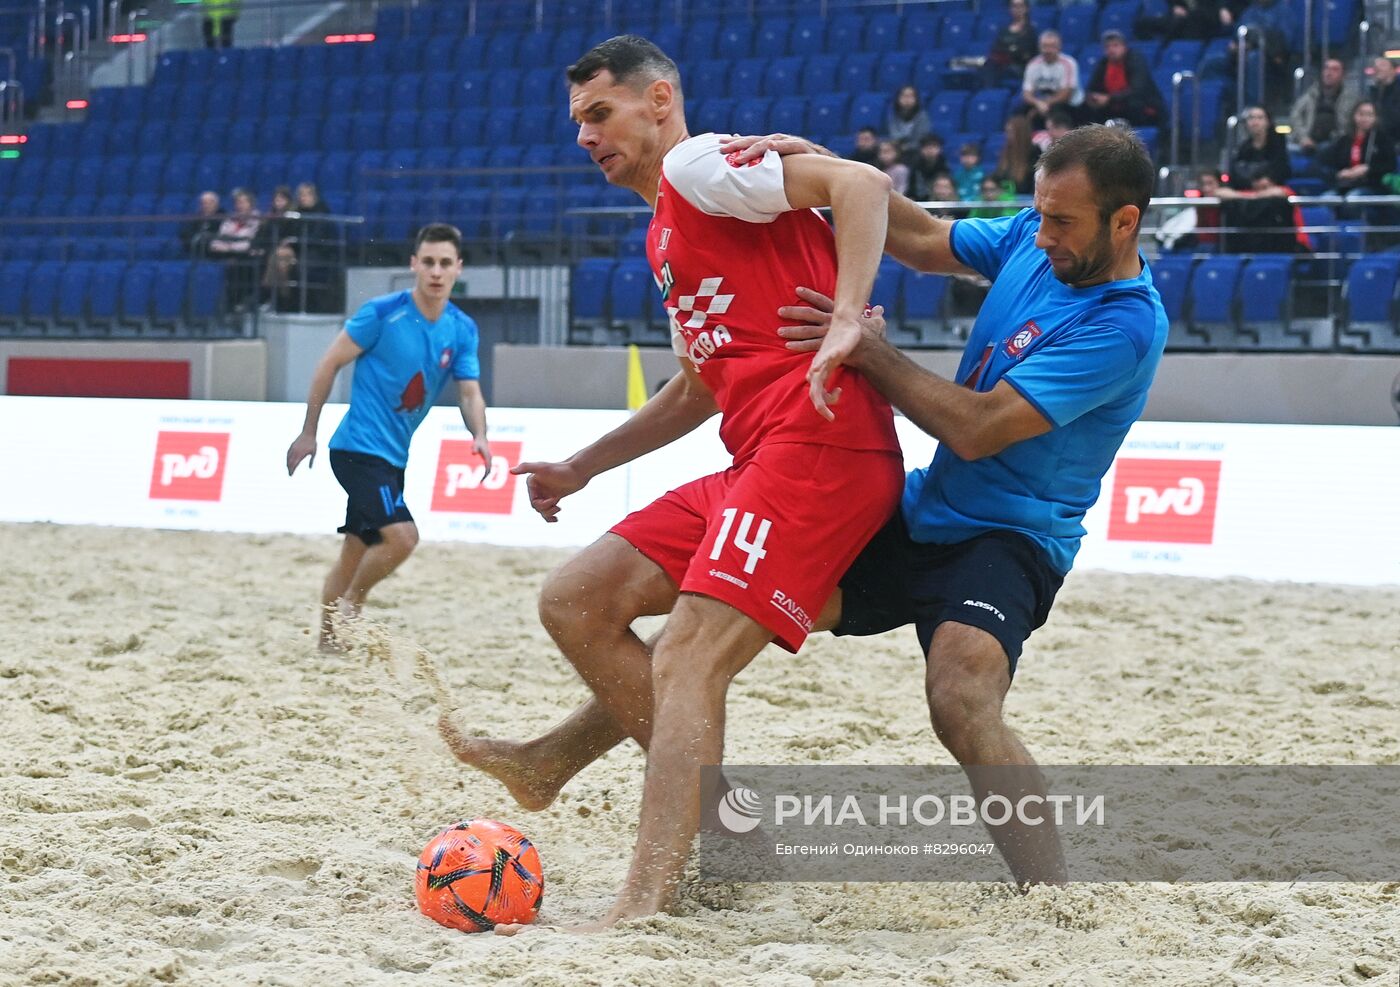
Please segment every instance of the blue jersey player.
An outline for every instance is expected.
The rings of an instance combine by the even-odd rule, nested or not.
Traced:
[[[348,320],[313,372],[303,430],[286,452],[289,476],[307,458],[314,464],[319,416],[340,368],[354,362],[350,407],[328,444],[331,467],[348,498],[341,555],[322,586],[321,649],[334,650],[333,619],[337,612],[355,617],[370,590],[403,562],[418,544],[418,531],[403,498],[404,474],[411,439],[449,375],[457,382],[458,402],[464,422],[474,438],[474,450],[490,467],[491,457],[486,434],[486,404],[479,384],[478,333],[475,322],[448,301],[462,266],[460,233],[452,226],[432,224],[419,231],[410,265],[416,277],[414,289],[376,298],[366,303]]]
[[[920,368],[886,341],[878,314],[835,356],[858,370],[914,423],[940,441],[930,466],[908,474],[901,509],[858,557],[815,625],[842,634],[868,634],[914,623],[926,658],[925,690],[935,734],[965,769],[977,798],[1000,794],[1018,808],[1009,822],[990,829],[1018,884],[1063,882],[1067,876],[1058,834],[1043,822],[1044,780],[1029,753],[1003,719],[1002,706],[1026,637],[1044,621],[1083,536],[1082,519],[1130,426],[1141,412],[1165,343],[1169,322],[1136,243],[1156,174],[1142,141],[1125,129],[1093,125],[1066,133],[1038,161],[1034,208],[1011,217],[949,221],[933,218],[900,194],[891,194],[886,248],[896,259],[922,272],[982,275],[992,282],[954,382]],[[443,728],[458,757],[497,777],[528,808],[547,806],[571,776],[627,736],[605,708],[592,699],[547,734],[524,743],[467,736]],[[808,306],[782,307],[780,316],[809,323],[780,330],[794,350],[817,351],[832,301],[802,288]],[[737,138],[722,147],[736,165],[766,153],[829,153],[797,137]],[[591,674],[606,678],[612,653],[600,653]],[[842,407],[827,394],[838,418]]]

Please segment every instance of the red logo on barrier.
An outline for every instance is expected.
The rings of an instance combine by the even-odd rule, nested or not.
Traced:
[[[161,431],[158,435],[149,493],[150,499],[221,501],[224,474],[230,436],[227,432],[214,433]]]
[[[511,514],[517,478],[508,471],[520,461],[521,442],[500,442],[492,444],[493,461],[489,469],[475,452],[471,441],[444,439],[441,444],[431,505],[433,512]]]
[[[1108,533],[1108,540],[1212,544],[1221,464],[1218,460],[1120,459],[1116,463]]]

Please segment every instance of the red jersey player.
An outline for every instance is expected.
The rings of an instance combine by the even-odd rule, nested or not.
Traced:
[[[871,167],[822,156],[769,156],[744,166],[719,154],[719,136],[688,137],[678,72],[670,59],[642,37],[623,36],[601,43],[569,69],[571,114],[580,126],[578,139],[610,183],[635,190],[655,209],[648,236],[648,256],[671,318],[681,372],[627,422],[562,463],[523,463],[533,507],[554,521],[561,498],[583,487],[590,478],[673,441],[720,411],[722,439],[735,460],[729,469],[679,487],[626,519],[550,577],[541,594],[541,617],[552,636],[595,693],[595,700],[550,734],[524,745],[464,737],[447,721],[443,731],[460,758],[498,776],[525,806],[547,804],[557,789],[531,787],[542,759],[576,770],[627,733],[649,751],[637,845],[623,892],[597,928],[667,907],[699,824],[699,767],[721,762],[727,683],[771,641],[792,652],[799,648],[848,565],[894,511],[904,482],[890,406],[865,380],[832,357],[855,340],[886,238],[889,179]],[[798,287],[831,287],[835,300],[834,326],[814,360],[789,351],[776,330]],[[670,612],[666,626],[650,649],[629,630],[635,616]],[[812,207],[831,205],[836,234]]]

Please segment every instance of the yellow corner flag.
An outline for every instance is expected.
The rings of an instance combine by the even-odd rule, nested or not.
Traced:
[[[628,344],[627,405],[629,411],[635,411],[639,409],[646,403],[648,396],[642,365],[639,347],[635,344]]]

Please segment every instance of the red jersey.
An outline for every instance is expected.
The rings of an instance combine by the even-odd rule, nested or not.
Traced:
[[[665,155],[655,212],[646,237],[648,257],[670,315],[675,352],[690,361],[714,395],[722,414],[720,437],[737,463],[746,460],[762,443],[797,442],[857,450],[898,451],[890,404],[858,372],[842,367],[827,384],[843,391],[832,422],[825,421],[812,406],[806,376],[813,354],[790,352],[776,330],[784,324],[776,309],[799,302],[795,289],[802,285],[833,296],[837,272],[834,235],[824,219],[813,210],[791,210],[783,190],[782,165],[776,152],[737,168],[718,152],[722,137],[708,133],[682,142]]]

